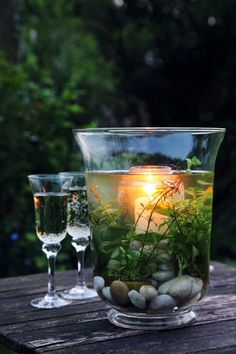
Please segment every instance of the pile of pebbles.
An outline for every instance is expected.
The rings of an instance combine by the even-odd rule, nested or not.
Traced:
[[[200,299],[203,286],[202,280],[188,275],[184,275],[173,278],[173,273],[172,278],[161,283],[160,287],[148,284],[140,286],[137,290],[134,289],[130,290],[126,283],[120,280],[114,280],[109,286],[105,286],[105,281],[103,277],[99,276],[95,276],[93,280],[94,287],[100,296],[106,301],[114,305],[124,307],[132,305],[137,309],[142,310],[146,309],[160,312],[173,310],[176,306],[180,306],[190,302],[193,303]],[[160,281],[159,277],[157,281]]]

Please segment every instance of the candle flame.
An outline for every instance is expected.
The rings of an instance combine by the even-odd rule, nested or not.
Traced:
[[[143,187],[144,191],[149,195],[147,196],[151,196],[155,194],[156,190],[156,185],[152,183],[147,183],[146,184],[145,183]]]

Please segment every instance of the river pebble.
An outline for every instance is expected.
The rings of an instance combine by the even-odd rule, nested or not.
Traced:
[[[168,281],[164,283],[160,286],[158,290],[159,294],[168,294],[180,302],[188,300],[193,298],[199,294],[202,290],[203,284],[202,280],[199,278],[195,278],[191,276],[187,275],[182,275],[184,276],[179,276]]]
[[[171,310],[176,306],[176,302],[174,299],[174,298],[167,294],[163,294],[165,295],[160,295],[153,297],[149,305],[149,308],[153,310],[165,311],[166,310]]]
[[[150,285],[143,285],[140,289],[139,291],[142,296],[147,300],[145,301],[150,301],[151,299],[157,295],[158,295],[158,291],[157,290],[154,286]]]
[[[129,289],[127,285],[121,281],[120,280],[116,280],[112,282],[110,288],[112,297],[118,305],[127,305],[129,302],[129,296],[128,298]]]
[[[159,282],[165,282],[173,278],[174,276],[174,272],[171,270],[161,270],[163,271],[159,271],[152,274],[152,278],[155,280]]]
[[[95,276],[93,279],[93,284],[96,291],[99,292],[103,289],[105,285],[105,281],[103,277],[99,276]]]
[[[104,287],[102,290],[102,294],[104,298],[113,304],[115,304],[115,302],[111,294],[110,287]]]
[[[144,309],[146,306],[146,301],[144,296],[143,296],[135,290],[131,290],[128,294],[128,296],[130,300],[131,303],[135,306],[140,309]]]

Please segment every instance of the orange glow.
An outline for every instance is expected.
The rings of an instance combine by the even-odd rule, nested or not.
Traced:
[[[34,202],[35,208],[39,208],[40,206],[40,199],[36,196],[34,196]]]
[[[153,196],[157,190],[155,189],[157,189],[156,186],[157,188],[156,184],[151,183],[148,183],[144,184],[143,188],[145,192],[146,192],[148,196]]]
[[[210,194],[214,193],[213,192],[213,186],[211,185],[207,187],[206,192]]]

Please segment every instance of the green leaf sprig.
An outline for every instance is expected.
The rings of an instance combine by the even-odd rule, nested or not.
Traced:
[[[187,173],[191,173],[193,167],[195,167],[201,165],[201,163],[200,159],[199,159],[195,156],[191,157],[193,158],[188,158],[186,159],[187,165]]]

